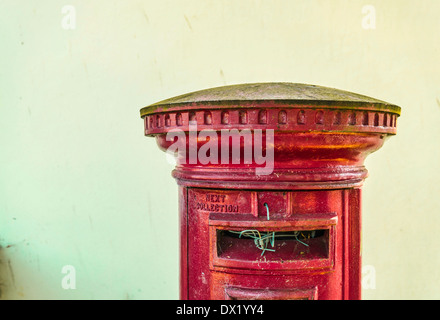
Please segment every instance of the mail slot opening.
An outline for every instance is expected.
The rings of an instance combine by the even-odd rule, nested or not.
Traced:
[[[252,260],[278,261],[282,263],[286,261],[299,260],[327,259],[329,256],[329,229],[305,230],[273,231],[269,230],[261,231],[253,229],[235,230],[229,230],[217,229],[217,257],[225,259],[253,261]]]

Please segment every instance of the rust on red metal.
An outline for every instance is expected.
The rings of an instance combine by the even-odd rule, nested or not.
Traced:
[[[361,186],[368,173],[363,164],[366,156],[380,148],[388,137],[395,134],[400,107],[368,97],[340,90],[311,85],[286,83],[259,83],[220,87],[187,94],[159,102],[141,109],[140,113],[144,121],[145,136],[155,137],[160,148],[177,155],[177,163],[173,173],[179,186],[180,235],[180,299],[361,299],[361,254],[360,249],[361,213]]]

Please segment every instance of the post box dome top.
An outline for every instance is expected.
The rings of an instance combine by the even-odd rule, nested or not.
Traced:
[[[293,83],[278,82],[276,83],[262,83],[242,84],[225,86],[202,90],[181,95],[155,103],[140,109],[141,117],[158,112],[164,112],[189,107],[189,108],[202,105],[206,108],[225,105],[246,105],[258,103],[271,102],[283,104],[292,104],[297,105],[301,104],[311,106],[324,106],[327,108],[335,108],[342,109],[380,111],[392,113],[400,115],[401,108],[395,105],[363,95],[337,89],[314,85]]]
[[[260,166],[255,161],[239,167],[234,164],[223,164],[221,159],[205,167],[201,162],[188,163],[189,152],[180,155],[179,164],[173,174],[183,185],[191,180],[191,185],[210,188],[217,183],[230,182],[231,188],[257,188],[257,184],[262,188],[278,188],[283,185],[289,188],[315,188],[318,180],[319,188],[358,186],[366,176],[366,170],[363,165],[365,157],[381,147],[387,136],[396,134],[398,117],[401,111],[400,107],[386,102],[350,92],[315,85],[288,83],[255,83],[225,86],[189,93],[155,103],[140,110],[140,114],[143,119],[145,136],[154,137],[162,150],[167,150],[174,143],[170,138],[176,133],[185,133],[183,140],[188,150],[192,144],[207,153],[204,139],[197,132],[209,133],[214,139],[212,145],[222,145],[223,141],[229,141],[229,134],[237,134],[240,141],[240,136],[252,133],[250,142],[235,142],[244,151],[245,146],[257,146],[254,135],[264,133],[267,137],[273,134],[273,142],[267,145],[273,148],[273,162],[274,173],[266,176],[255,175],[254,169]],[[218,158],[219,153],[213,152],[212,156]]]

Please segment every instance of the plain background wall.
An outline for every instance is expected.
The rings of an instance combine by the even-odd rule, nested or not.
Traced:
[[[239,0],[114,1],[100,0],[45,1],[2,0],[0,7],[0,299],[178,299],[178,243],[177,186],[170,174],[172,169],[153,139],[144,137],[139,111],[141,107],[172,96],[206,88],[239,83],[283,81],[324,85],[371,96],[402,106],[402,115],[398,120],[398,134],[387,141],[382,149],[369,156],[365,164],[370,174],[363,187],[363,265],[375,272],[375,288],[363,288],[363,299],[440,299],[440,238],[437,230],[440,222],[440,124],[440,2],[436,0],[345,0],[299,1]],[[72,5],[76,13],[76,28],[67,31],[62,26],[64,5]],[[75,267],[76,289],[63,289],[64,266]],[[367,4],[375,9],[375,29],[365,29],[366,11],[362,11]]]

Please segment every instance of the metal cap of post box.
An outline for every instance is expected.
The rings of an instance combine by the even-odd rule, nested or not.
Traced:
[[[211,185],[218,181],[236,181],[232,187],[241,188],[249,186],[249,181],[254,189],[256,182],[264,184],[264,188],[277,188],[281,186],[304,188],[315,188],[318,181],[319,187],[352,186],[360,185],[368,174],[363,164],[365,157],[381,147],[386,137],[396,134],[396,123],[402,109],[398,106],[362,95],[336,89],[313,85],[290,83],[257,83],[226,86],[193,92],[152,104],[140,110],[141,117],[144,118],[145,136],[155,136],[160,147],[165,151],[173,142],[166,139],[166,134],[174,130],[180,130],[187,133],[192,130],[199,132],[209,130],[219,132],[223,130],[273,130],[274,169],[271,175],[253,175],[255,169],[262,166],[255,163],[239,167],[221,164],[220,160],[207,166],[213,171],[199,172],[200,163],[190,163],[187,158],[180,162],[172,175],[182,183],[189,180],[197,181],[200,187]],[[197,151],[203,144],[203,139],[197,139]],[[241,155],[245,151],[244,146],[240,145]],[[276,180],[276,187],[269,183]],[[191,123],[196,125],[191,128]]]
[[[337,108],[359,110],[364,110],[382,112],[389,112],[400,116],[401,108],[395,105],[366,96],[353,93],[337,89],[314,85],[293,83],[255,83],[253,84],[242,84],[219,87],[202,90],[178,96],[152,104],[141,109],[141,117],[155,113],[174,110],[175,107],[187,106],[191,109],[196,109],[197,105],[227,106],[232,104],[245,107],[250,103],[254,105],[260,103],[272,101],[292,107],[299,104],[306,106],[321,106],[327,108]]]

